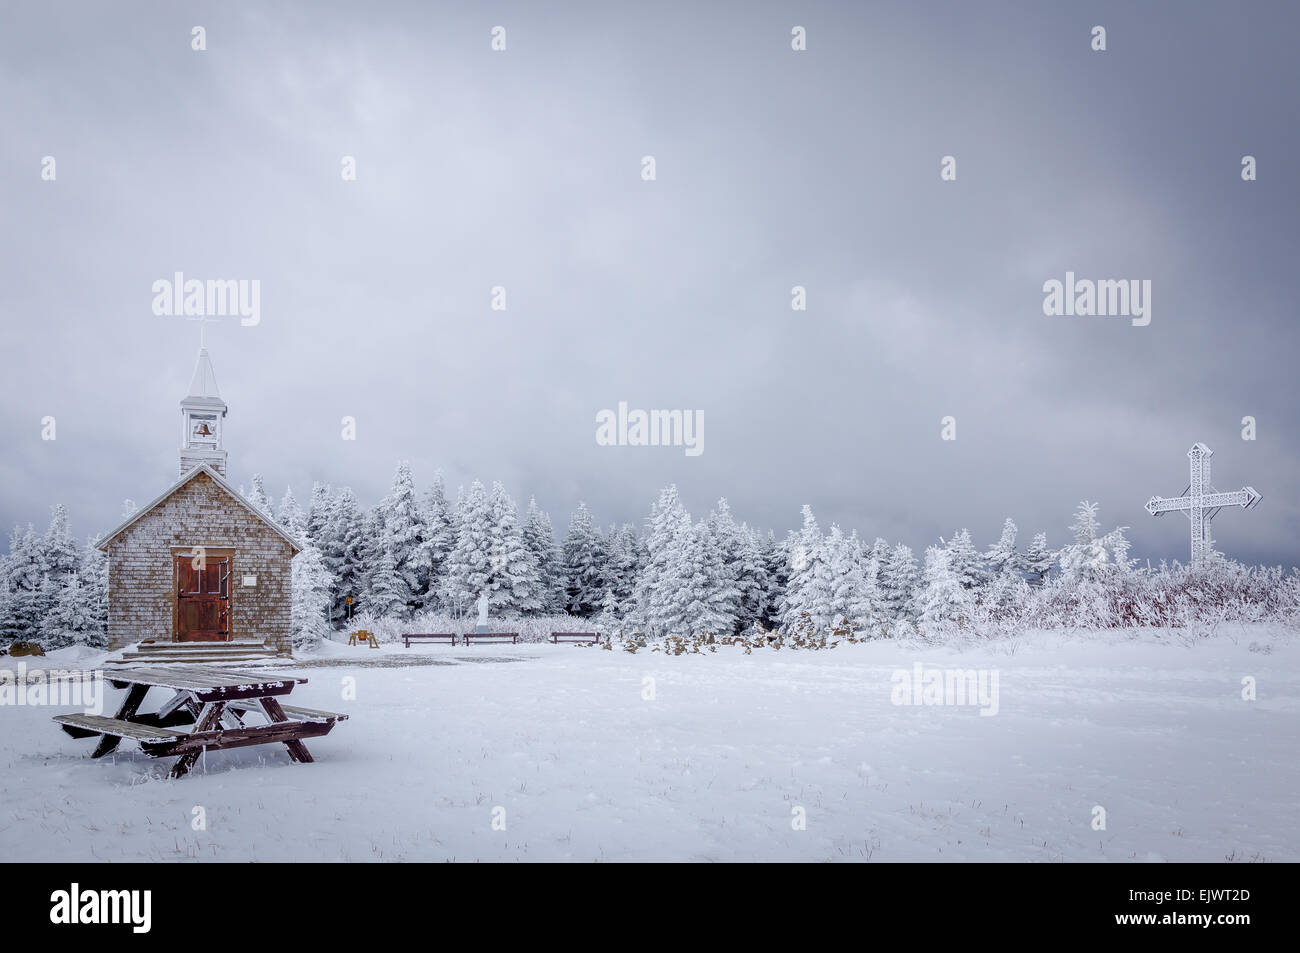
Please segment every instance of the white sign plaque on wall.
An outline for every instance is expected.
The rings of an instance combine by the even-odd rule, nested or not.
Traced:
[[[255,587],[257,584],[257,575],[242,575],[242,587]]]

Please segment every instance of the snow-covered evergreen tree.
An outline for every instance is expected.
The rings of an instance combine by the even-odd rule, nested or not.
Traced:
[[[913,551],[906,544],[898,543],[889,553],[881,574],[880,586],[884,609],[889,618],[895,620],[905,620],[913,616],[914,600],[919,580],[919,571]]]
[[[96,647],[107,646],[108,598],[108,562],[106,554],[96,548],[100,537],[94,537],[88,541],[82,552],[78,576],[85,595],[86,612],[88,619],[85,644]]]
[[[10,552],[4,566],[7,595],[4,615],[0,620],[0,636],[7,641],[37,639],[40,620],[50,608],[41,592],[45,578],[44,559],[40,540],[29,523],[26,530],[16,525],[10,537]]]
[[[1009,517],[1005,519],[999,540],[991,545],[984,558],[992,576],[996,577],[1008,573],[1019,573],[1022,569],[1022,558],[1016,548],[1018,529],[1014,521]]]
[[[953,566],[953,550],[949,547],[930,546],[927,550],[917,602],[918,615],[921,622],[931,624],[958,622],[968,618],[973,602],[973,595]]]
[[[47,602],[51,604],[51,610],[40,622],[38,630],[39,640],[45,649],[79,645],[95,646],[102,644],[101,634],[91,613],[91,594],[83,587],[79,575],[74,570],[61,586],[56,587],[48,575],[43,582],[44,595]]]
[[[802,507],[802,527],[793,542],[782,614],[782,627],[787,633],[810,626],[819,631],[828,627],[833,620],[831,568],[828,563],[823,536],[810,506],[806,504]]]
[[[1045,582],[1050,571],[1057,562],[1057,554],[1047,545],[1047,537],[1045,533],[1038,533],[1034,537],[1023,558],[1023,568],[1030,576],[1031,583],[1041,586]]]
[[[538,507],[535,497],[530,499],[522,530],[524,543],[538,565],[539,597],[542,613],[563,613],[567,604],[566,581],[564,577],[560,549],[555,540],[549,515]]]
[[[286,486],[285,492],[281,500],[275,516],[276,522],[291,536],[300,542],[306,537],[306,518],[293,493],[291,486]]]
[[[500,612],[536,615],[542,611],[542,586],[539,566],[532,552],[525,543],[522,529],[519,524],[516,504],[500,482],[494,482],[489,498],[491,551],[489,585],[492,590],[491,602]]]
[[[376,524],[384,541],[382,545],[392,552],[397,572],[402,576],[408,595],[409,610],[413,611],[421,607],[428,589],[432,567],[432,554],[425,544],[424,510],[417,498],[415,482],[408,462],[402,461],[397,464],[390,491],[376,508]]]
[[[950,570],[957,578],[962,587],[967,590],[975,590],[981,588],[987,580],[987,574],[981,557],[974,545],[969,530],[962,528],[948,543],[946,547],[950,555],[949,564]]]
[[[51,519],[46,532],[40,543],[40,558],[43,573],[48,574],[56,588],[61,588],[73,574],[78,571],[80,563],[80,553],[78,545],[70,532],[66,507],[60,503],[51,508]]]
[[[441,595],[445,587],[446,565],[456,540],[455,514],[447,499],[442,472],[438,471],[423,501],[424,537],[422,563],[428,566],[429,579],[425,592],[425,607],[440,606]]]
[[[830,591],[829,608],[830,625],[838,627],[846,624],[855,630],[865,630],[880,621],[881,613],[878,598],[873,598],[873,587],[869,585],[865,570],[867,563],[859,540],[855,534],[846,537],[837,524],[833,524],[824,546],[826,571]]]
[[[640,543],[634,526],[625,523],[620,529],[611,525],[606,535],[605,572],[601,615],[606,628],[622,620],[625,615],[633,610],[635,588],[640,567]]]
[[[406,618],[409,612],[411,596],[406,581],[398,570],[391,539],[381,538],[369,579],[369,584],[365,607],[372,614],[381,618]]]
[[[1130,545],[1125,536],[1126,527],[1119,527],[1103,535],[1099,535],[1098,504],[1082,500],[1075,515],[1075,522],[1071,526],[1075,541],[1062,549],[1058,557],[1063,581],[1067,583],[1094,582],[1111,573],[1130,571],[1132,563],[1128,556]]]
[[[770,604],[773,597],[772,584],[762,538],[746,524],[742,523],[739,529],[736,549],[733,555],[735,570],[733,574],[739,595],[738,612],[738,627],[743,629],[766,622],[770,612]]]
[[[638,577],[635,600],[636,606],[634,622],[653,634],[661,629],[663,621],[669,617],[667,602],[669,595],[661,583],[667,570],[675,540],[684,514],[688,516],[678,497],[677,486],[671,485],[662,490],[648,517],[645,541],[645,563]]]
[[[329,489],[318,483],[313,491],[313,500],[308,515],[305,537],[318,551],[333,581],[331,619],[336,621],[347,617],[347,597],[354,599],[354,611],[360,611],[366,594],[366,581],[364,517],[351,487],[344,487],[328,498],[322,498],[317,491]]]
[[[329,485],[321,482],[316,482],[313,486],[305,518],[305,529],[307,537],[323,555],[329,552],[332,542],[328,537],[328,529],[333,519],[334,495]]]
[[[562,549],[563,567],[566,581],[567,611],[586,618],[600,609],[604,600],[605,572],[605,547],[603,538],[585,503],[580,502],[578,509],[571,518]]]
[[[329,637],[331,629],[330,616],[332,608],[334,581],[319,551],[309,539],[303,539],[301,551],[292,560],[291,631],[294,647],[299,649],[313,647]]]
[[[745,604],[756,601],[754,591],[759,585],[757,580],[745,574],[746,568],[742,563],[742,556],[746,542],[745,535],[734,521],[727,498],[720,498],[706,521],[708,531],[717,550],[721,563],[720,572],[722,584],[730,591],[735,591],[734,602],[722,607],[722,611],[739,622],[744,614]]]
[[[264,486],[263,479],[260,473],[253,473],[251,480],[251,489],[244,493],[241,486],[241,493],[246,499],[269,519],[274,520],[274,510],[272,501],[266,491]]]
[[[658,617],[652,623],[653,634],[689,636],[708,634],[722,637],[731,634],[737,622],[731,608],[736,604],[737,594],[724,566],[721,552],[709,530],[707,520],[694,525],[685,510],[677,510],[679,521],[668,547],[668,556],[660,579],[661,597],[657,602]]]

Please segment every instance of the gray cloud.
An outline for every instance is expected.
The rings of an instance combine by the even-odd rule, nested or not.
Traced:
[[[409,458],[423,482],[440,466],[451,484],[499,477],[520,499],[534,493],[561,526],[581,498],[602,522],[641,520],[661,485],[674,481],[697,514],[725,494],[740,518],[783,532],[810,502],[822,520],[921,546],[964,525],[987,542],[1006,516],[1060,544],[1076,500],[1099,499],[1106,524],[1128,524],[1141,556],[1186,558],[1186,529],[1178,518],[1150,519],[1141,504],[1184,486],[1187,448],[1198,439],[1213,447],[1220,488],[1252,484],[1266,497],[1257,511],[1221,514],[1216,535],[1227,552],[1250,561],[1300,562],[1295,382],[1297,79],[1294,8],[1260,2],[1229,18],[1212,4],[1091,4],[1086,11],[1038,4],[501,4],[491,10],[424,4],[167,4],[19,3],[0,11],[0,262],[1,520],[44,523],[49,502],[66,501],[83,535],[114,523],[123,497],[148,500],[174,475],[178,410],[197,348],[197,326],[150,313],[152,280],[172,275],[261,279],[262,323],[211,326],[207,335],[229,414],[227,440],[235,482],[261,471],[275,496],[290,482],[302,500],[315,479],[351,484],[368,503],[383,493],[398,458]],[[1152,279],[1153,323],[1134,329],[1125,319],[1044,317],[1041,284],[1070,270],[1081,276]],[[706,417],[706,452],[596,446],[595,413],[625,400],[633,407],[698,408]],[[1240,156],[1258,156],[1260,181],[1240,182]],[[1092,24],[1108,27],[1108,52],[1088,51]],[[788,50],[793,23],[808,27],[808,52]],[[509,52],[490,52],[488,30],[507,26]],[[957,156],[958,181],[939,182],[939,158]],[[507,286],[508,312],[488,309],[491,286]],[[792,285],[808,287],[808,312],[789,310]],[[41,156],[57,157],[57,183],[39,181]],[[340,181],[341,156],[356,155],[359,180]],[[341,416],[357,417],[359,440],[339,440]],[[958,441],[939,440],[941,416],[957,417]],[[59,440],[41,442],[39,420],[57,416]],[[657,157],[658,181],[639,180],[643,154]],[[193,24],[207,27],[207,52],[189,50]],[[1242,416],[1258,418],[1259,440],[1240,440]]]

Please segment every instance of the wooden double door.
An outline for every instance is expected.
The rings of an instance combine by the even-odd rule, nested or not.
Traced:
[[[178,642],[202,642],[229,641],[230,634],[231,555],[208,553],[200,557],[190,554],[175,556],[177,588],[174,640]]]

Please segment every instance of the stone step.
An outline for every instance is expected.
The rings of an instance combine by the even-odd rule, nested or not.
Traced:
[[[183,643],[159,643],[143,642],[135,646],[135,650],[142,654],[169,653],[191,651],[214,652],[236,652],[259,651],[267,648],[264,641],[242,640],[237,642]]]
[[[147,656],[135,655],[127,655],[119,659],[104,660],[106,665],[134,665],[144,663],[154,664],[165,663],[214,663],[267,661],[277,657],[272,653],[244,654],[234,655],[226,654],[209,656],[201,655],[170,656],[161,654],[151,654]]]
[[[159,641],[143,641],[128,648],[119,659],[110,660],[107,664],[205,663],[221,663],[263,661],[276,658],[276,652],[263,641],[252,639],[241,639],[228,642],[212,642],[178,643]]]

